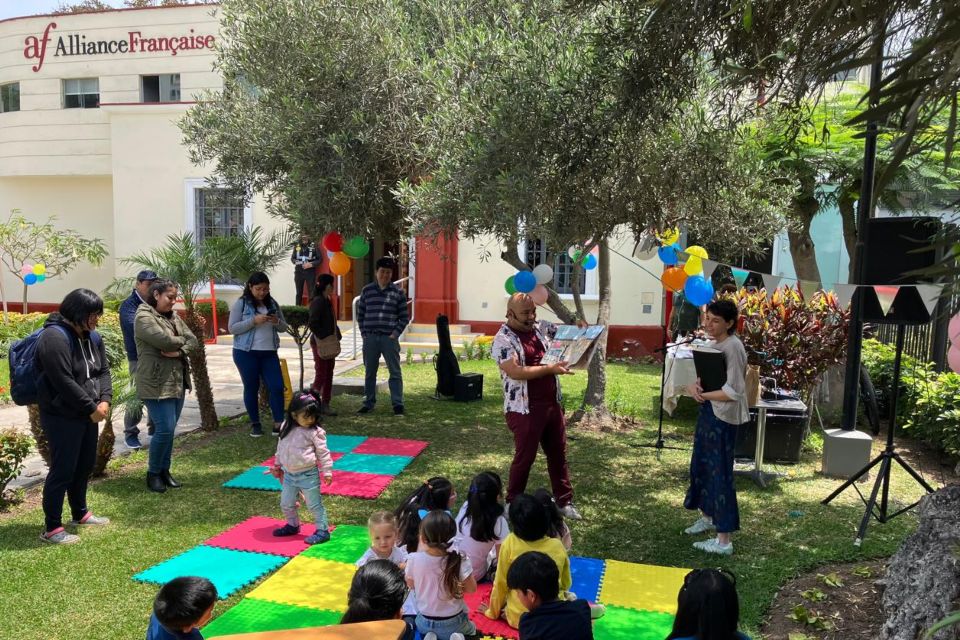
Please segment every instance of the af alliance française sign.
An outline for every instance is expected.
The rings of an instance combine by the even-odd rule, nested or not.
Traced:
[[[55,57],[107,55],[167,52],[174,57],[181,51],[204,49],[213,49],[215,39],[213,35],[196,34],[194,29],[189,29],[189,34],[179,35],[144,37],[140,31],[129,31],[124,38],[92,40],[82,33],[73,33],[61,35],[51,33],[57,29],[57,23],[51,22],[46,27],[41,36],[28,36],[24,42],[24,57],[28,60],[36,60],[37,64],[32,66],[32,72],[39,72],[49,54]]]

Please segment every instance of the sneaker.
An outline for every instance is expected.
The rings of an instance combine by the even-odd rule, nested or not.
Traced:
[[[281,431],[282,425],[278,424],[273,427],[271,435],[274,437],[279,437]]]
[[[455,632],[450,635],[450,640],[465,640],[465,636],[461,633]]]
[[[405,412],[405,409],[403,405],[395,405],[393,408],[393,412],[395,416],[404,416]]]
[[[261,424],[253,424],[251,427],[250,437],[256,438],[263,437],[263,432]]]
[[[110,523],[110,519],[107,517],[103,517],[97,516],[88,511],[80,520],[73,520],[69,521],[69,524],[74,525],[105,525]]]
[[[696,535],[710,531],[715,530],[715,526],[713,522],[701,516],[694,524],[684,530],[684,533],[688,535]]]
[[[298,534],[300,530],[300,526],[295,526],[288,523],[281,527],[276,529],[272,531],[273,536],[277,537],[281,537],[292,536]]]
[[[569,503],[559,509],[564,518],[572,520],[581,520],[584,518],[582,516],[573,504],[574,503]]]
[[[590,609],[590,614],[591,620],[596,620],[604,616],[606,612],[605,605],[597,603],[592,603],[589,605]]]
[[[423,636],[423,640],[438,640],[438,639],[437,635],[433,632],[429,632]],[[451,640],[453,636],[451,634]],[[457,634],[461,635],[462,638],[462,634]]]
[[[40,534],[41,541],[53,544],[72,544],[80,541],[80,537],[74,534],[69,533],[62,527],[61,527],[51,532],[44,532]]]
[[[710,553],[721,555],[733,555],[733,547],[732,543],[727,543],[725,546],[719,543],[715,537],[710,539],[693,543],[693,547],[699,550]]]
[[[367,414],[371,412],[372,412],[373,408],[374,407],[364,404],[357,410],[357,414]]]
[[[305,539],[304,542],[309,545],[320,544],[327,542],[332,538],[328,530],[318,530],[317,532],[310,536]]]
[[[142,445],[137,435],[132,435],[130,436],[126,436],[124,440],[126,446],[130,449],[135,451],[141,449]]]

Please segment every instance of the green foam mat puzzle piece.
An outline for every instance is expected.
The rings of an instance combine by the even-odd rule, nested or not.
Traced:
[[[261,466],[254,466],[224,483],[223,487],[272,491],[280,491],[282,486],[279,480],[269,473],[269,467]]]
[[[202,629],[203,638],[209,638],[234,634],[292,629],[308,627],[335,625],[339,623],[343,613],[298,606],[281,604],[252,598],[244,598],[239,603],[220,615]]]
[[[334,469],[356,472],[384,475],[398,475],[414,459],[409,456],[403,456],[348,453],[334,463]]]
[[[345,435],[327,434],[327,447],[332,452],[348,453],[367,440],[367,436],[355,436]]]
[[[595,640],[663,640],[671,631],[675,615],[659,612],[644,611],[607,605],[605,615],[594,623],[593,633]]]
[[[366,551],[370,547],[369,535],[366,527],[355,525],[337,525],[331,533],[331,540],[326,543],[314,545],[303,551],[300,555],[315,558],[351,564],[355,563]]]

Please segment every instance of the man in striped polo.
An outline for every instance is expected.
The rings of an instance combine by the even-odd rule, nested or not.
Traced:
[[[361,292],[357,312],[357,320],[363,339],[363,360],[365,368],[365,400],[358,413],[365,414],[372,411],[376,402],[376,389],[379,360],[382,355],[389,371],[388,383],[394,415],[404,416],[403,386],[400,362],[400,349],[399,338],[409,321],[406,293],[391,282],[395,265],[394,259],[383,257],[376,262],[375,281],[365,286]]]

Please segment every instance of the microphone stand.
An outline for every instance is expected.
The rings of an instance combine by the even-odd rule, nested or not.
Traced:
[[[641,448],[654,448],[656,451],[656,457],[659,462],[663,449],[676,450],[685,450],[685,447],[667,446],[663,437],[663,425],[664,411],[663,404],[664,400],[665,384],[666,364],[669,348],[692,342],[694,338],[692,337],[673,343],[668,343],[667,327],[664,323],[663,330],[662,347],[655,350],[655,352],[662,352],[660,396],[657,437],[655,443],[637,445]]]

